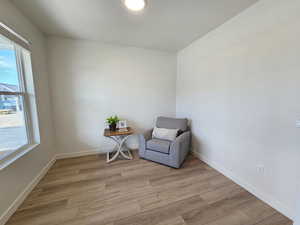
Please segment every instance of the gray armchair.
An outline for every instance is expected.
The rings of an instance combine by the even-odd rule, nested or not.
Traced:
[[[191,134],[189,130],[188,131],[187,119],[179,119],[163,117],[158,117],[156,123],[156,127],[160,128],[175,129],[180,129],[181,133],[173,142],[166,140],[152,138],[152,129],[144,134],[139,135],[139,140],[140,144],[139,149],[139,154],[140,158],[142,158],[163,164],[176,168],[180,168],[180,167],[187,155],[190,150],[190,144]]]

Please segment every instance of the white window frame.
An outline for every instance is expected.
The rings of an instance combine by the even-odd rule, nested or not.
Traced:
[[[14,49],[16,56],[16,61],[19,83],[19,88],[18,92],[0,91],[0,95],[9,95],[20,96],[22,99],[22,104],[24,116],[27,138],[27,144],[24,145],[16,149],[11,149],[13,152],[0,160],[0,171],[27,153],[32,150],[40,144],[40,139],[37,114],[36,103],[34,88],[33,80],[31,56],[31,51],[23,46],[28,46],[29,42],[24,42],[24,38],[20,36],[18,36],[10,30],[6,29],[5,31],[9,33],[10,37],[5,33],[1,32],[3,28],[2,24],[0,23],[0,34],[8,39],[14,45]],[[25,44],[21,45],[20,46],[20,42]],[[27,59],[25,54],[28,54]]]

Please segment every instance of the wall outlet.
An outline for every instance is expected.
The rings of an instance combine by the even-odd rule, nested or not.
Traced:
[[[297,120],[296,123],[296,128],[300,128],[300,120]]]

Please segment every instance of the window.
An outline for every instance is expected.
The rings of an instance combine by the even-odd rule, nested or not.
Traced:
[[[28,151],[34,145],[38,143],[34,129],[35,125],[32,123],[33,119],[31,116],[33,111],[32,107],[34,102],[34,108],[35,104],[34,94],[29,90],[34,89],[26,86],[33,86],[32,80],[31,63],[31,58],[29,50],[25,49],[15,42],[0,34],[0,169]]]

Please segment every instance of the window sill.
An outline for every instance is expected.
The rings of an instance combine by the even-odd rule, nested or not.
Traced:
[[[32,144],[24,146],[21,148],[17,150],[13,153],[4,158],[5,159],[0,160],[0,171],[7,167],[20,158],[40,145],[37,143],[34,144]]]

